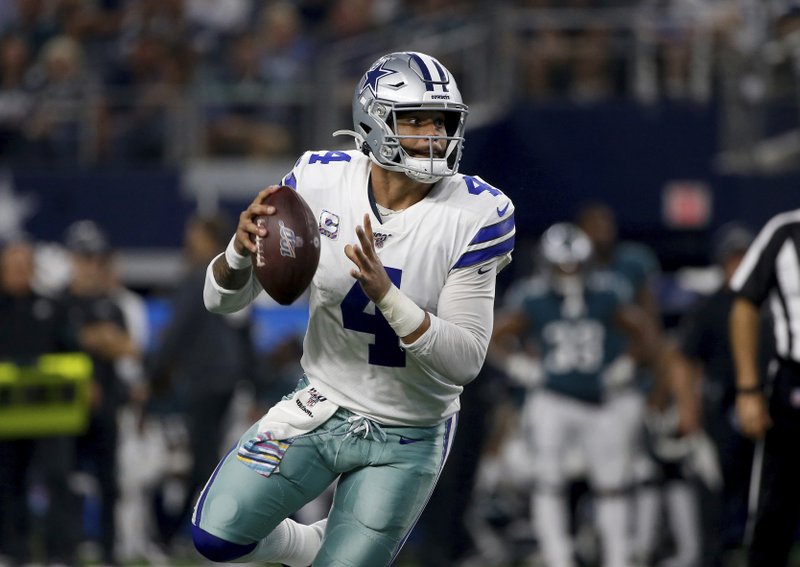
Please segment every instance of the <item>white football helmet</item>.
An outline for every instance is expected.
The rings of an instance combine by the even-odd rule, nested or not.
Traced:
[[[547,263],[561,268],[566,271],[576,271],[588,262],[592,254],[592,243],[586,234],[574,224],[568,223],[557,223],[546,230],[542,236],[540,244],[542,256]]]
[[[412,179],[426,183],[433,183],[442,178],[457,173],[464,140],[463,136],[468,109],[452,76],[440,62],[428,55],[415,52],[398,52],[383,56],[373,64],[358,83],[353,100],[353,113],[354,131],[338,130],[334,135],[346,134],[354,136],[358,148],[370,157],[373,162],[391,171],[402,171]],[[446,136],[398,136],[395,130],[398,112],[419,111],[444,111]],[[430,157],[413,157],[401,147],[401,139],[421,138],[429,140]],[[434,140],[443,140],[446,149],[443,157],[434,156],[433,147]]]
[[[557,223],[546,230],[541,237],[539,250],[547,273],[555,289],[565,295],[580,295],[583,290],[587,266],[592,254],[593,250],[591,241],[585,233],[575,225],[570,223]]]

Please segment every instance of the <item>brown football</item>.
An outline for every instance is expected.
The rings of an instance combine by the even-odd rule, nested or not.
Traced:
[[[320,238],[317,224],[314,214],[303,198],[290,186],[281,186],[277,191],[266,198],[264,203],[275,207],[276,211],[273,215],[259,216],[255,218],[256,225],[266,227],[268,232],[265,237],[252,237],[257,247],[257,253],[251,255],[251,260],[256,277],[266,292],[281,305],[289,305],[299,298],[308,287],[316,271],[320,256]]]

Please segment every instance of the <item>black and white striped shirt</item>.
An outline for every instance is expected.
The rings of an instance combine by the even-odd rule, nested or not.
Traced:
[[[748,250],[730,283],[732,291],[759,306],[768,299],[773,321],[778,357],[800,363],[800,209],[775,215],[763,228]]]

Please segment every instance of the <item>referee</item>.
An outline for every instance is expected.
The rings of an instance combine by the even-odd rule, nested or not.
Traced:
[[[779,567],[787,565],[800,514],[800,209],[774,216],[763,228],[747,252],[731,281],[731,287],[736,295],[730,318],[730,328],[733,357],[736,370],[736,412],[743,433],[754,439],[763,439],[763,456],[759,497],[748,554],[748,567]],[[757,357],[759,307],[766,302],[769,306],[773,322],[776,360],[770,365],[768,384],[762,385],[759,379]]]

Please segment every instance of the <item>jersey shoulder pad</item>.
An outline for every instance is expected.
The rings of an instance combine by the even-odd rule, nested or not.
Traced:
[[[291,171],[283,177],[281,184],[290,186],[297,189],[298,180],[302,178],[314,178],[329,179],[333,176],[343,171],[345,167],[350,166],[355,163],[361,163],[368,158],[362,152],[355,150],[314,150],[303,153],[295,163]]]
[[[498,259],[498,271],[510,262],[510,256],[514,246],[515,232],[514,206],[511,200],[500,190],[490,185],[477,176],[457,175],[449,179],[446,189],[449,204],[469,213],[468,216],[473,220],[468,245],[461,256],[453,267],[462,268],[480,264],[494,259]]]
[[[633,301],[634,297],[634,292],[633,287],[629,281],[618,273],[611,271],[602,270],[590,273],[586,281],[586,285],[589,290],[599,294],[605,294],[613,297],[617,301],[623,303],[629,303]]]

